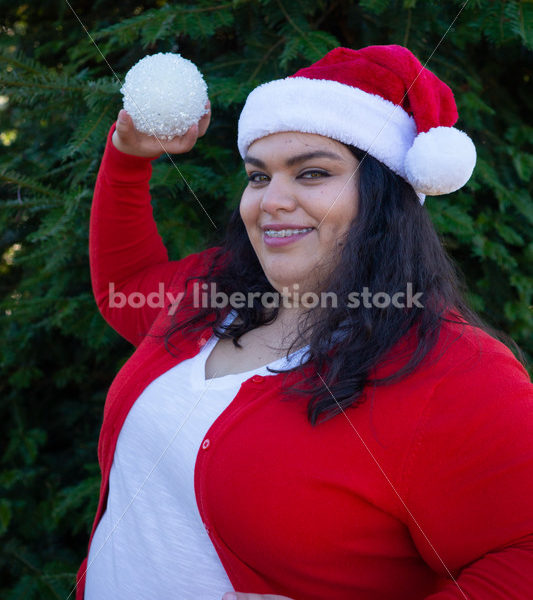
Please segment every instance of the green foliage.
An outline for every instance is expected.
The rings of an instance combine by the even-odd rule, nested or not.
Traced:
[[[337,44],[355,48],[384,42],[407,45],[456,91],[461,127],[471,133],[478,150],[478,163],[470,184],[451,196],[428,198],[426,205],[450,254],[464,273],[472,305],[492,325],[511,334],[526,352],[532,353],[531,282],[533,205],[530,198],[533,161],[531,117],[533,26],[533,3],[514,0],[471,0],[467,3],[406,0],[294,0],[168,2],[164,0],[111,3],[102,1],[74,5],[92,40],[63,0],[19,4],[0,0],[3,18],[0,46],[0,305],[2,344],[0,348],[0,406],[3,445],[0,461],[0,598],[66,598],[72,589],[74,573],[83,556],[98,494],[96,444],[105,394],[113,376],[132,350],[100,318],[91,295],[88,262],[88,229],[91,195],[106,136],[121,104],[120,82],[129,68],[146,53],[177,51],[198,64],[206,78],[213,107],[212,128],[191,153],[176,160],[160,159],[155,165],[152,189],[157,223],[173,257],[178,258],[217,241],[245,183],[236,147],[236,123],[242,103],[251,89],[260,83],[285,76],[314,61]]]

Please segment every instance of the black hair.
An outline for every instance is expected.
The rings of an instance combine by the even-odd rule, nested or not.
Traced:
[[[443,322],[465,322],[511,344],[521,354],[515,343],[490,327],[468,306],[464,298],[464,285],[457,269],[447,254],[426,210],[411,186],[379,161],[359,149],[347,146],[358,160],[358,210],[340,249],[339,261],[324,289],[337,295],[337,307],[315,307],[306,311],[299,325],[297,336],[290,349],[308,345],[306,364],[313,364],[312,374],[305,379],[301,387],[290,387],[286,392],[308,394],[308,418],[313,425],[362,402],[364,388],[369,385],[383,385],[407,376],[415,370],[435,345]],[[192,278],[213,285],[228,296],[235,292],[278,294],[267,279],[253,249],[237,207],[230,218],[225,237],[207,274]],[[180,329],[201,329],[209,322],[218,338],[229,338],[239,347],[239,337],[251,330],[275,321],[279,308],[265,308],[257,295],[253,302],[235,310],[238,318],[226,329],[221,328],[224,312],[221,308],[204,307],[180,320],[179,310],[165,336],[168,350],[174,332]],[[370,303],[365,307],[351,308],[351,292],[364,290],[384,292],[390,296],[406,290],[409,283],[413,296],[421,292],[420,304],[400,309],[393,305],[379,307]],[[386,378],[377,379],[372,375],[389,351],[410,331],[416,331],[416,343],[407,363]]]

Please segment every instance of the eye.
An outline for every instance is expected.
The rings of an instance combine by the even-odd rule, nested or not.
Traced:
[[[318,179],[323,177],[327,177],[330,175],[327,171],[319,169],[312,169],[305,171],[298,177],[305,179]]]
[[[269,180],[268,176],[266,174],[259,172],[253,172],[248,175],[248,181],[251,183],[263,183]]]

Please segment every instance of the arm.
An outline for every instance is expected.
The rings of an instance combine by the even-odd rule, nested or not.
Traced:
[[[194,271],[207,256],[194,255],[181,261],[169,262],[166,249],[157,231],[150,203],[149,183],[151,174],[151,160],[163,152],[182,153],[191,149],[199,135],[205,133],[209,120],[209,113],[183,136],[161,144],[153,137],[138,133],[126,112],[121,110],[117,124],[111,128],[95,187],[90,226],[90,261],[93,290],[99,310],[111,326],[136,346],[146,334],[161,309],[161,303],[156,301],[162,292],[166,306],[170,299],[164,295],[172,292],[170,287],[178,273]],[[147,303],[150,293],[153,302]],[[131,303],[129,299],[134,299],[138,304]],[[144,306],[139,306],[144,298]]]
[[[526,372],[506,348],[472,357],[453,371],[437,387],[427,408],[414,443],[411,460],[406,469],[406,504],[420,526],[409,520],[408,524],[414,541],[425,561],[447,581],[439,591],[429,596],[427,600],[524,600],[532,598],[533,582],[533,425],[533,389]]]

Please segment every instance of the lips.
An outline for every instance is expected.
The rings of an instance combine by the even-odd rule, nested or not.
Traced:
[[[300,230],[314,228],[314,227],[306,224],[300,223],[268,223],[260,226],[260,228],[264,231],[270,230],[274,231],[289,230]]]
[[[268,246],[275,247],[287,245],[297,241],[306,236],[314,230],[314,227],[299,226],[280,224],[272,225],[263,226],[264,235],[263,236],[264,243]]]
[[[314,228],[310,227],[308,228],[287,228],[279,229],[267,228],[263,231],[265,231],[265,236],[270,237],[283,238],[310,232]]]

